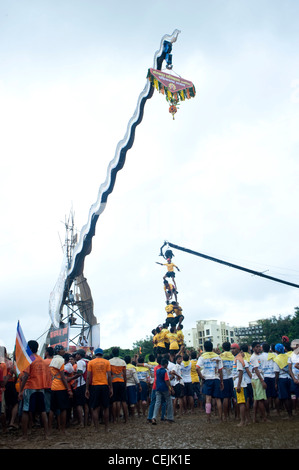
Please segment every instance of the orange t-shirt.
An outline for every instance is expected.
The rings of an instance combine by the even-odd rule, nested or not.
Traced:
[[[52,381],[51,390],[55,391],[62,390],[66,390],[66,388],[62,380],[60,372],[61,371],[65,372],[64,371],[64,362],[59,369],[52,367],[50,367],[50,369],[52,376]]]
[[[39,356],[35,354],[35,360],[23,371],[29,375],[29,376],[26,382],[24,389],[31,389],[38,390],[46,388],[47,382],[47,372],[46,365],[43,359]]]
[[[0,367],[3,373],[3,381],[4,379],[7,375],[7,367],[5,363],[3,362],[4,363],[0,363]],[[5,387],[0,387],[0,393],[5,390]]]
[[[124,382],[124,378],[126,375],[126,365],[125,361],[117,357],[115,357],[109,360],[111,367],[111,372],[112,382]]]
[[[112,371],[111,370],[111,366],[109,361],[105,359],[98,357],[96,357],[96,358],[89,361],[87,367],[88,372],[91,372],[92,379],[91,381],[91,385],[108,385],[107,371],[108,372]]]

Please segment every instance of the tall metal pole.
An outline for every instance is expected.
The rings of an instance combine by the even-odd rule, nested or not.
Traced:
[[[190,254],[194,255],[213,261],[230,267],[250,273],[254,275],[258,276],[277,282],[291,286],[299,289],[299,285],[281,279],[266,275],[267,274],[253,270],[225,261],[200,253],[180,246],[174,244],[169,242],[166,242],[170,247],[186,252]]]

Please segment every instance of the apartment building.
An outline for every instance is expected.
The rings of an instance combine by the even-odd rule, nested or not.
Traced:
[[[196,322],[196,327],[188,330],[184,330],[184,337],[185,343],[187,347],[192,347],[196,349],[203,349],[204,342],[208,340],[212,342],[214,347],[221,346],[223,342],[227,341],[231,343],[235,342],[237,339],[235,333],[235,328],[224,322],[219,322],[216,320],[201,320]]]

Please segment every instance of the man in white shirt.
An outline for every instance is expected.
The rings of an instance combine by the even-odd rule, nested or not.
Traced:
[[[289,375],[290,373],[292,383],[291,384],[291,394],[293,405],[293,409],[296,410],[299,399],[299,339],[294,339],[291,344],[291,348],[294,350],[288,359]]]
[[[223,377],[222,373],[223,363],[219,355],[213,352],[213,345],[211,341],[206,341],[204,344],[204,348],[205,352],[200,356],[197,362],[197,366],[199,369],[199,375],[202,380],[204,380],[202,392],[206,396],[206,401],[205,406],[208,423],[211,418],[211,408],[212,398],[215,398],[217,406],[219,418],[222,420],[222,408],[221,395],[223,388]]]
[[[234,383],[235,397],[235,401],[240,413],[240,423],[236,426],[243,426],[247,424],[246,419],[246,409],[247,395],[246,393],[247,385],[246,381],[244,377],[245,369],[248,368],[248,362],[245,360],[240,352],[240,346],[236,343],[231,344],[231,351],[234,357],[234,362],[232,370],[232,375]]]
[[[255,341],[252,344],[253,355],[252,353],[250,360],[250,364],[252,367],[252,379],[251,379],[253,390],[254,398],[254,402],[253,407],[254,415],[253,422],[257,422],[257,411],[259,410],[262,419],[265,423],[267,421],[266,414],[265,401],[267,400],[266,391],[267,386],[264,380],[263,372],[262,367],[262,362],[260,356],[262,350],[259,342]]]
[[[180,409],[182,415],[182,412],[183,408],[182,403],[181,388],[180,381],[182,378],[181,376],[180,365],[171,361],[176,357],[170,355],[170,357],[167,368],[168,373],[170,380],[170,384],[172,388],[172,393],[173,407],[174,415],[176,415],[176,410],[178,404]]]
[[[76,351],[75,357],[77,364],[77,368],[76,373],[74,377],[77,378],[76,387],[74,390],[74,405],[77,410],[79,425],[82,426],[87,426],[88,420],[88,416],[89,412],[87,400],[85,396],[86,385],[87,365],[87,361],[85,358],[85,352],[82,348]]]
[[[274,359],[276,356],[276,354],[270,352],[270,345],[266,343],[262,343],[262,351],[263,351],[260,355],[264,380],[267,386],[266,391],[267,400],[265,404],[268,417],[270,414],[270,408],[274,406],[274,404],[278,413],[279,404],[278,395],[275,385]]]
[[[286,354],[284,345],[281,343],[275,344],[275,351],[278,353],[274,360],[275,382],[276,389],[278,390],[278,397],[280,401],[284,405],[290,419],[292,416],[291,389],[291,377],[289,373],[289,366],[288,362],[290,355]]]
[[[230,412],[232,399],[234,396],[234,385],[232,376],[232,372],[234,361],[234,357],[230,350],[231,348],[231,342],[224,342],[222,345],[223,351],[220,355],[223,363],[223,381],[224,387],[222,393],[223,410],[224,420],[227,420]]]
[[[183,360],[180,365],[181,369],[181,374],[184,384],[183,390],[184,390],[183,402],[185,413],[189,407],[192,414],[194,411],[194,404],[193,391],[191,373],[191,367],[192,365],[188,354],[184,354],[183,356]]]

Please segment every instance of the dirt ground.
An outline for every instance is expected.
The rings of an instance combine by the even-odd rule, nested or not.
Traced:
[[[158,421],[156,426],[148,423],[144,417],[129,418],[127,424],[122,421],[116,424],[110,423],[109,432],[105,433],[104,425],[100,425],[96,433],[92,425],[83,428],[73,425],[67,428],[66,434],[61,434],[57,429],[53,429],[47,440],[44,439],[43,430],[39,427],[34,427],[26,441],[22,440],[22,434],[20,430],[8,431],[4,434],[0,429],[0,450],[7,449],[124,449],[158,449],[182,451],[200,449],[299,449],[299,414],[289,419],[283,411],[279,418],[274,411],[268,422],[260,422],[242,427],[237,427],[238,422],[232,416],[228,422],[221,422],[214,414],[208,425],[204,411],[196,410],[194,414],[188,414],[175,417],[175,422],[171,423]]]

